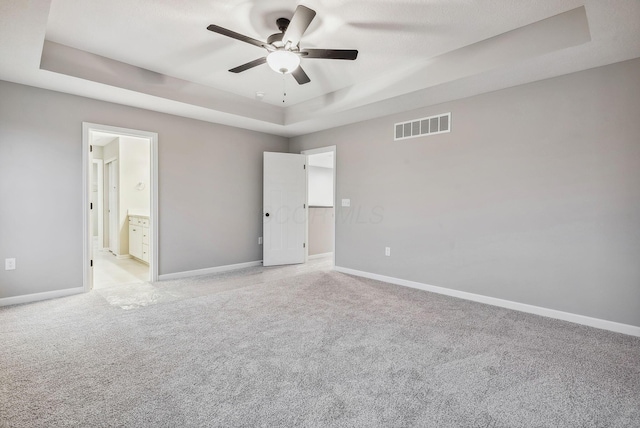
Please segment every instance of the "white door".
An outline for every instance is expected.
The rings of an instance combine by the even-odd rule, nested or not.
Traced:
[[[108,202],[109,218],[109,250],[114,254],[119,255],[119,232],[118,209],[118,165],[118,161],[114,160],[108,164],[109,166],[109,198]]]
[[[88,247],[88,256],[89,264],[88,268],[89,272],[88,278],[89,280],[87,285],[89,290],[93,289],[93,259],[94,229],[95,223],[97,219],[94,215],[97,209],[95,195],[93,192],[93,185],[94,181],[97,181],[98,168],[93,166],[97,165],[94,162],[91,145],[88,154],[89,182],[87,183],[90,197],[89,230],[90,241]]]
[[[269,266],[301,263],[305,262],[306,202],[306,156],[300,154],[278,153],[264,152],[263,224],[263,266]]]

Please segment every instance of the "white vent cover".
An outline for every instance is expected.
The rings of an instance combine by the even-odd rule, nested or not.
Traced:
[[[450,132],[451,126],[451,112],[443,114],[417,119],[405,122],[397,123],[394,126],[394,140],[401,140],[405,139]]]

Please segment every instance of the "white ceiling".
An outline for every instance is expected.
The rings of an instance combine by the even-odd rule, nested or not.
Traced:
[[[302,39],[301,47],[359,49],[357,61],[303,59],[302,64],[312,83],[298,86],[291,76],[282,77],[263,65],[236,75],[226,70],[265,55],[263,49],[205,30],[212,23],[261,40],[276,32],[275,19],[281,16],[290,18],[298,2],[290,0],[111,0],[107,1],[63,0],[18,1],[0,0],[0,79],[185,116],[287,136],[298,135],[387,114],[395,113],[620,61],[640,57],[640,0],[360,0],[306,0],[301,2],[318,13]],[[264,100],[254,98],[257,91],[265,92]]]

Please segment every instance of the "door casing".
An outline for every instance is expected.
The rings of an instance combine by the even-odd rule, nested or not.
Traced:
[[[104,198],[103,194],[104,190],[104,164],[102,159],[92,159],[92,162],[97,168],[96,180],[97,184],[97,199],[93,208],[95,210],[97,210],[98,234],[99,249],[102,250],[104,247],[104,208],[103,210]]]
[[[116,256],[120,255],[119,246],[120,248],[119,229],[119,184],[118,180],[119,174],[119,169],[118,160],[116,158],[107,160],[105,164],[107,167],[107,198],[108,202],[107,206],[108,212],[108,250]]]
[[[150,282],[158,281],[159,260],[158,229],[159,220],[158,205],[158,133],[86,122],[82,122],[82,205],[83,251],[82,255],[83,277],[83,288],[85,292],[91,291],[93,284],[92,250],[91,211],[90,207],[91,193],[91,177],[92,159],[90,147],[91,143],[91,133],[96,132],[103,132],[150,139],[150,167],[151,171],[150,208],[150,237],[149,248]]]

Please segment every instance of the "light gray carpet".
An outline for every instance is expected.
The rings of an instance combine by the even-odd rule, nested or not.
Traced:
[[[327,271],[299,273],[289,278],[268,279],[269,270],[249,270],[238,273],[158,283],[156,291],[165,298],[146,305],[118,306],[98,292],[44,302],[0,309],[0,425],[14,427],[109,426],[255,426],[362,427],[366,426],[489,427],[640,427],[640,339],[595,329]]]

